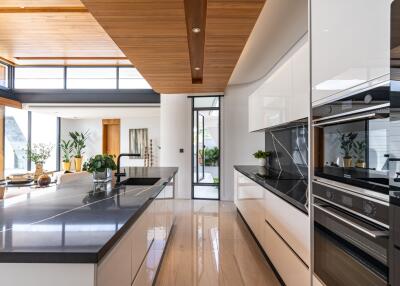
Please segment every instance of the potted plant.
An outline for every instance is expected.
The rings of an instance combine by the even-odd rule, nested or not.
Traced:
[[[271,152],[267,151],[258,150],[257,152],[252,155],[259,161],[259,166],[266,166],[267,162],[267,158],[271,155]]]
[[[38,144],[33,144],[33,147],[29,147],[27,150],[27,154],[28,160],[29,160],[35,164],[35,169],[34,180],[36,180],[44,173],[43,170],[43,164],[44,166],[46,160],[51,156],[51,153],[53,149],[53,145],[49,144],[40,143]]]
[[[359,168],[364,168],[366,167],[366,163],[364,159],[365,157],[366,144],[365,140],[360,140],[362,141],[356,141],[354,145],[354,151],[356,155],[357,160],[356,161],[355,166]]]
[[[106,154],[100,155],[100,154],[92,157],[86,162],[84,163],[83,168],[84,171],[87,171],[93,174],[93,178],[95,182],[105,182],[111,180],[112,176],[112,170],[116,170],[118,168],[117,167],[114,160],[116,156],[112,155],[108,155]]]
[[[88,138],[89,134],[89,130],[84,133],[75,131],[76,132],[70,132],[69,134],[73,141],[72,143],[74,151],[75,151],[74,158],[75,170],[76,172],[80,172],[82,168],[82,157],[84,153],[83,151],[86,147],[86,142]]]
[[[358,134],[356,133],[351,132],[347,133],[342,133],[338,131],[338,134],[340,142],[340,148],[342,149],[343,155],[343,164],[345,168],[348,168],[352,166],[352,159],[351,152],[354,146],[354,141]]]
[[[64,171],[70,171],[70,162],[71,154],[73,151],[73,142],[70,140],[64,141],[66,140],[61,140],[61,142],[60,146],[62,150],[63,154],[63,160],[62,162]]]

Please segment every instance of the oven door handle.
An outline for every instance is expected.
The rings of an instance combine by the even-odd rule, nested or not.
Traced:
[[[355,223],[332,212],[328,210],[322,206],[317,204],[313,204],[316,208],[329,215],[352,227],[374,238],[383,237],[388,237],[390,232],[386,231],[373,231],[366,229],[366,228]]]
[[[369,118],[383,118],[387,115],[385,115],[378,113],[368,113],[370,114],[366,114],[348,117],[340,119],[326,121],[319,123],[317,123],[313,124],[313,127],[323,126],[332,124],[348,122],[349,121],[359,120]]]

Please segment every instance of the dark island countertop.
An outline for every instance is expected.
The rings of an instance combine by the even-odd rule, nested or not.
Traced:
[[[127,177],[120,180],[122,181],[127,178],[162,178],[153,186],[117,186],[114,181],[106,184],[95,184],[88,182],[70,184],[64,187],[55,186],[23,196],[19,196],[0,201],[0,263],[98,263],[100,260],[125,233],[152,201],[158,195],[177,172],[179,168],[169,167],[127,167]]]
[[[288,176],[284,174],[278,178],[275,176],[268,178],[268,176],[264,177],[260,176],[259,173],[260,167],[251,165],[237,165],[233,167],[239,172],[274,194],[278,196],[304,213],[308,215],[308,202],[307,195],[308,185],[307,180],[303,178],[299,178]]]

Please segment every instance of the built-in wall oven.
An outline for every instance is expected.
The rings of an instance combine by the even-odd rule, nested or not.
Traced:
[[[312,185],[314,224],[314,272],[319,279],[327,285],[388,285],[389,191],[389,174],[388,129],[390,122],[390,93],[389,82],[358,93],[332,102],[328,104],[313,108],[312,114],[313,132],[313,155],[314,173]]]

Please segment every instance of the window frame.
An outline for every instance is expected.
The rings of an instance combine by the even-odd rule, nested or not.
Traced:
[[[120,88],[120,69],[127,69],[131,68],[138,69],[133,66],[103,66],[105,65],[93,66],[88,65],[82,66],[70,66],[52,65],[34,66],[30,65],[24,66],[12,67],[0,61],[1,64],[8,66],[9,73],[8,74],[8,82],[9,87],[7,90],[13,89],[14,90],[61,90],[76,91],[87,90],[85,91],[92,90],[115,90],[119,91],[119,90],[123,91],[136,90],[153,90],[153,89],[146,79],[142,75],[142,79],[146,81],[150,88]],[[93,88],[67,88],[68,74],[68,69],[74,69],[76,68],[111,68],[116,69],[116,84],[115,88],[103,88],[99,89]],[[15,69],[20,69],[22,68],[34,68],[38,69],[45,68],[63,68],[64,71],[63,76],[63,88],[44,88],[46,87],[40,88],[15,88]],[[2,87],[0,85],[0,90]]]
[[[56,125],[56,147],[55,145],[56,153],[56,166],[55,170],[49,170],[56,172],[60,171],[61,159],[61,152],[60,148],[61,136],[61,119],[60,117],[56,117],[57,122]],[[32,146],[32,111],[27,111],[27,144],[26,148],[31,148]],[[28,172],[32,171],[32,161],[27,159],[27,164],[26,164]],[[5,123],[5,119],[4,122],[4,133],[6,128]],[[7,106],[6,106],[6,108],[12,108]],[[5,160],[5,156],[4,159]]]

